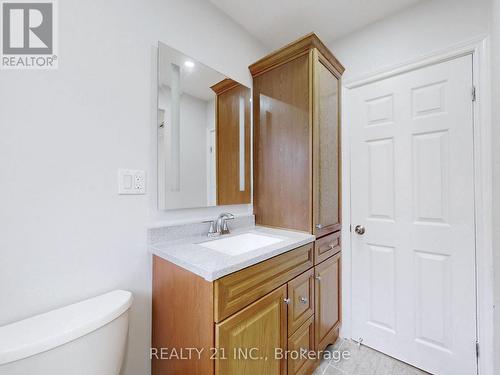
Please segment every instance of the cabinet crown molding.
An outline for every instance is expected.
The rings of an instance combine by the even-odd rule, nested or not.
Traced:
[[[271,53],[249,66],[249,69],[253,77],[257,76],[271,69],[303,54],[308,52],[310,50],[316,48],[320,53],[324,57],[340,77],[346,69],[343,66],[326,46],[319,38],[316,34],[312,32],[293,42]]]
[[[241,84],[229,78],[227,78],[209,87],[216,93],[214,94],[219,95]]]

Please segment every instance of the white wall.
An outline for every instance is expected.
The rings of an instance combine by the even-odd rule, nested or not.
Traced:
[[[146,225],[153,220],[168,220],[208,214],[204,210],[161,213],[156,210],[156,42],[160,40],[227,75],[248,85],[251,81],[246,67],[266,52],[258,43],[206,1],[182,0],[65,0],[59,2],[59,69],[55,71],[0,71],[0,325],[7,323],[116,288],[130,289],[136,297],[132,311],[129,349],[125,374],[130,375],[145,375],[149,373],[150,317],[150,259],[146,247]],[[148,171],[148,194],[144,196],[117,196],[117,168],[139,168]],[[208,213],[214,214],[221,209],[211,209]]]
[[[182,93],[180,99],[180,182],[178,191],[172,191],[170,184],[173,173],[169,170],[171,166],[171,149],[170,144],[172,136],[172,126],[167,126],[160,129],[157,143],[159,164],[158,171],[161,189],[158,185],[159,193],[158,198],[161,202],[160,207],[167,207],[171,209],[190,207],[207,207],[207,156],[206,152],[207,136],[208,104],[214,101],[206,101],[188,94]],[[169,119],[171,115],[171,100],[170,87],[163,86],[158,92],[158,108],[165,110],[165,118]],[[165,144],[164,137],[168,138]]]
[[[493,137],[494,169],[493,183],[494,195],[494,204],[493,208],[494,216],[493,228],[494,236],[494,254],[495,258],[494,262],[495,274],[495,303],[496,307],[495,314],[495,365],[496,373],[500,373],[500,0],[492,0],[492,38],[491,42],[492,64],[492,81],[491,85],[493,90],[492,101],[492,105],[493,111],[492,115]]]
[[[356,79],[360,76],[393,66],[449,46],[489,32],[490,12],[490,0],[427,0],[415,6],[373,24],[347,36],[329,43],[329,46],[345,67],[346,71],[343,77],[344,81]]]
[[[207,206],[207,177],[206,162],[207,158],[206,151],[207,134],[206,130],[207,126],[206,122],[207,116],[207,101],[202,100],[186,94],[183,94],[181,98],[181,168],[180,172],[181,182],[181,192],[182,200],[178,195],[174,194],[169,198],[174,207],[203,207]]]

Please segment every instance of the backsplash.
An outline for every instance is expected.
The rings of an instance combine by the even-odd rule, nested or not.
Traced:
[[[193,223],[155,228],[150,228],[148,231],[148,244],[151,245],[169,241],[173,241],[185,238],[203,236],[207,234],[211,223],[195,222]],[[240,229],[255,226],[255,215],[238,216],[228,222],[229,229]]]

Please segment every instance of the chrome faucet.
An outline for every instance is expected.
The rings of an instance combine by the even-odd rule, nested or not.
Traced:
[[[234,219],[234,215],[230,213],[221,213],[217,219],[217,223],[216,228],[217,232],[221,234],[222,235],[231,233],[230,232],[230,231],[227,224],[227,220],[231,220]]]
[[[218,218],[214,220],[207,221],[205,222],[210,223],[210,227],[209,231],[207,235],[209,237],[215,237],[226,234],[229,234],[230,232],[229,228],[227,224],[227,220],[231,220],[234,219],[234,215],[230,213],[221,213],[218,217]]]

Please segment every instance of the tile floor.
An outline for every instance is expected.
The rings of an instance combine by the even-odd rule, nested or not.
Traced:
[[[346,339],[339,339],[336,344],[327,348],[330,352],[337,351],[329,357],[332,359],[325,358],[312,375],[426,375],[427,373],[372,349],[362,345],[358,347],[357,343]],[[350,353],[342,356],[346,352]]]

